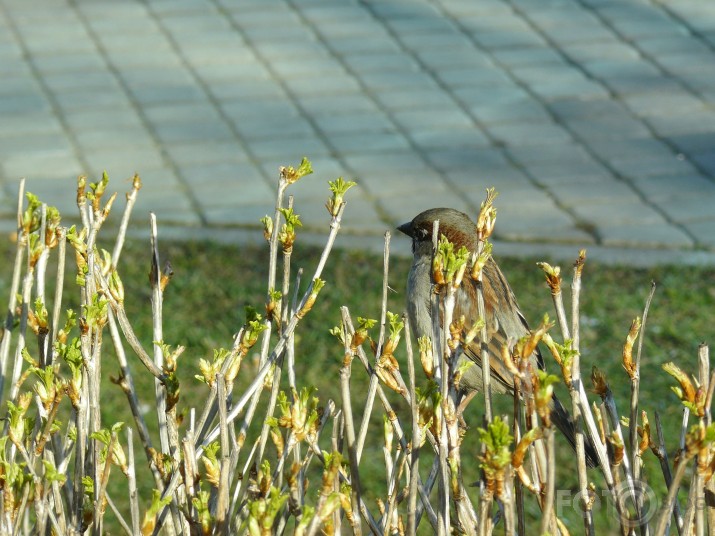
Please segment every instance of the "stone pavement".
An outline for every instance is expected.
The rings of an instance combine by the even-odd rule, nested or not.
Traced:
[[[487,186],[498,188],[497,234],[506,252],[537,251],[541,245],[623,252],[622,260],[638,256],[713,263],[715,247],[715,2],[704,0],[197,0],[0,0],[0,218],[12,222],[19,178],[27,177],[27,188],[67,214],[73,213],[75,177],[86,173],[94,181],[105,168],[119,191],[129,189],[128,177],[139,171],[144,183],[133,224],[142,227],[150,210],[173,236],[239,235],[272,208],[278,166],[310,157],[317,172],[294,187],[296,209],[310,230],[326,227],[327,181],[342,175],[360,182],[350,193],[343,223],[343,245],[382,244],[381,233],[430,206],[451,206],[475,214]]]

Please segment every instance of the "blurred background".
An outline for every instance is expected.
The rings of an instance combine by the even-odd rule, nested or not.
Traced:
[[[112,190],[129,191],[132,175],[139,172],[143,182],[133,226],[144,226],[149,211],[156,212],[160,227],[185,236],[238,232],[272,211],[279,165],[297,165],[304,155],[312,160],[315,173],[294,186],[295,206],[308,230],[326,229],[327,181],[342,176],[360,183],[350,192],[343,222],[343,245],[382,244],[381,234],[431,206],[451,206],[475,215],[488,185],[499,191],[496,235],[508,252],[535,246],[585,246],[674,259],[710,258],[715,240],[715,3],[703,0],[651,1],[635,0],[175,0],[143,1],[59,0],[0,0],[0,218],[13,228],[19,179],[25,176],[28,189],[69,216],[74,213],[76,176],[85,173],[92,182],[108,171]]]

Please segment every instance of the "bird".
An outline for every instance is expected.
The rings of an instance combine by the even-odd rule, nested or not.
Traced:
[[[478,245],[477,226],[467,214],[451,208],[434,208],[422,212],[408,222],[396,228],[412,239],[413,260],[407,280],[407,313],[413,335],[417,338],[424,336],[432,337],[433,332],[431,311],[433,246],[432,239],[434,222],[439,221],[439,232],[458,249],[463,245],[471,253],[476,252]],[[514,377],[501,358],[502,346],[512,344],[530,333],[528,324],[518,305],[515,295],[495,260],[490,255],[483,267],[482,282],[487,338],[486,344],[490,355],[491,392],[500,393],[514,393]],[[469,359],[475,364],[466,369],[459,382],[459,390],[466,395],[483,390],[483,378],[481,364],[481,341],[477,339],[464,346],[461,359]],[[455,296],[454,318],[459,319],[463,314],[466,326],[473,325],[479,317],[477,291],[478,282],[465,276]],[[574,423],[569,413],[554,394],[551,409],[551,419],[574,449],[576,432]],[[598,464],[595,450],[585,437],[586,462],[592,467]],[[539,369],[546,369],[543,358],[537,346],[530,359]]]

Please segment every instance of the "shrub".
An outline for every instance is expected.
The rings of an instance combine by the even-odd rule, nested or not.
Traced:
[[[482,205],[480,250],[470,258],[444,243],[435,248],[435,300],[452,329],[440,332],[442,341],[412,341],[405,318],[387,311],[388,233],[380,321],[355,316],[344,306],[340,325],[331,330],[343,355],[339,378],[340,399],[322,401],[297,373],[295,337],[323,289],[323,270],[339,230],[347,192],[354,183],[340,179],[330,182],[329,236],[304,293],[299,278],[292,289],[292,255],[300,220],[284,197],[289,186],[312,171],[306,159],[297,168],[281,167],[275,215],[261,220],[269,249],[264,309],[246,307],[246,319],[228,349],[219,348],[198,364],[204,399],[182,400],[181,357],[185,350],[164,341],[163,293],[172,276],[171,266],[160,262],[156,222],[152,219],[150,280],[153,328],[151,349],[144,348],[127,308],[120,263],[128,222],[142,183],[135,177],[111,253],[97,244],[117,194],[107,197],[108,176],[89,186],[81,177],[76,191],[81,225],[63,228],[58,211],[29,194],[18,210],[17,247],[0,352],[0,393],[6,402],[0,448],[1,533],[101,534],[110,521],[127,533],[248,534],[414,533],[419,532],[487,534],[500,522],[508,533],[567,533],[561,518],[564,497],[557,465],[570,458],[578,475],[578,489],[568,494],[569,505],[581,504],[584,533],[594,534],[593,502],[602,499],[613,505],[620,531],[664,534],[672,518],[680,531],[704,533],[713,522],[705,519],[705,498],[712,488],[714,430],[710,413],[713,391],[707,346],[700,346],[699,369],[693,377],[673,362],[662,367],[677,381],[673,390],[683,404],[680,449],[675,460],[668,458],[658,413],[652,431],[648,416],[639,406],[641,343],[650,301],[628,331],[621,356],[631,394],[626,418],[620,419],[616,401],[605,375],[596,369],[590,374],[601,405],[590,405],[580,372],[579,299],[585,252],[580,254],[573,272],[570,322],[563,302],[561,269],[541,263],[551,290],[557,322],[546,319],[523,340],[506,349],[503,360],[520,378],[511,415],[496,415],[486,389],[484,426],[466,429],[460,415],[457,360],[466,337],[482,337],[483,325],[465,326],[452,317],[453,295],[464,276],[479,279],[494,221],[493,191]],[[548,410],[556,376],[533,370],[528,357],[538,343],[554,358],[570,394],[578,431],[575,457],[558,456]],[[102,418],[107,395],[101,376],[113,357],[122,373],[112,381],[120,387],[134,421],[132,426]],[[79,304],[64,313],[66,245],[74,254]],[[157,427],[153,427],[140,405],[136,386],[138,377],[152,378]],[[646,482],[641,457],[652,449],[662,467],[663,483]],[[460,452],[469,441],[479,444],[477,485],[466,484],[471,473]],[[384,456],[384,479],[364,472],[364,452]],[[587,471],[583,436],[596,446],[600,468]],[[148,474],[156,490],[142,499],[137,480]],[[356,389],[352,374],[364,371],[369,379],[367,390]],[[56,269],[54,294],[46,292],[51,269]],[[688,500],[683,511],[676,496],[687,488]],[[382,433],[376,433],[374,415],[383,417]],[[607,491],[600,497],[591,479]],[[127,358],[126,345],[139,359]],[[418,358],[425,374],[414,369]]]

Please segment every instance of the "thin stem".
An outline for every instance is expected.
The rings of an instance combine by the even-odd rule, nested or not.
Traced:
[[[410,406],[410,411],[412,423],[412,435],[409,470],[409,486],[407,512],[407,534],[415,534],[417,529],[416,522],[417,499],[419,479],[419,461],[421,438],[421,430],[419,424],[419,415],[416,397],[416,387],[414,359],[411,336],[411,331],[408,315],[403,314],[403,321],[405,325],[405,337],[409,385],[409,392],[411,401]]]
[[[389,248],[391,235],[388,230],[384,236],[383,265],[383,280],[380,323],[380,331],[376,354],[376,359],[380,357],[384,339],[387,305],[388,280],[389,268]],[[373,407],[377,385],[379,380],[377,374],[373,373],[370,377],[370,382],[368,388],[365,407],[357,442],[357,460],[360,461],[368,429]]]

